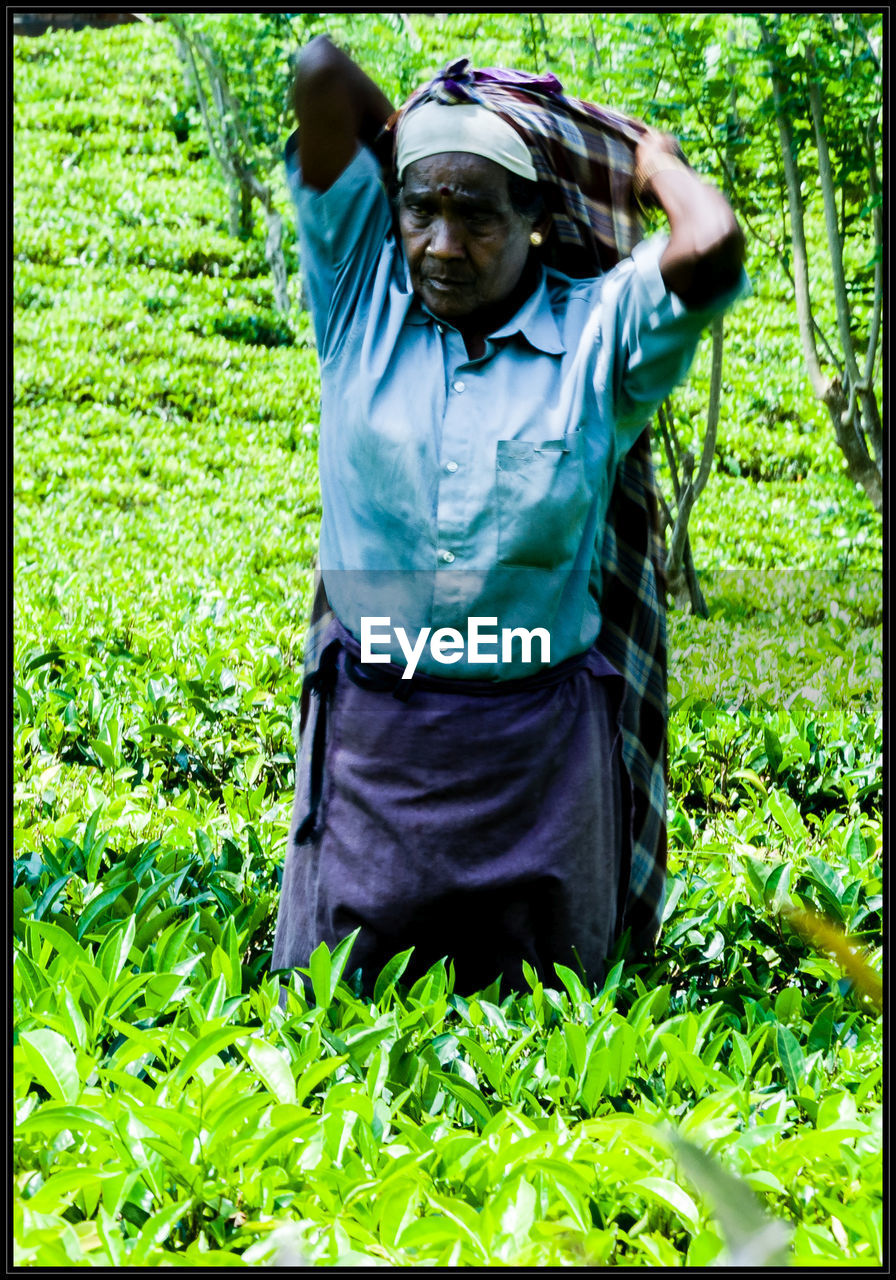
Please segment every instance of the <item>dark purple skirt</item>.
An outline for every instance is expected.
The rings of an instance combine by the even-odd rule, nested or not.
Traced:
[[[553,963],[567,964],[589,983],[602,981],[606,958],[618,933],[629,878],[631,795],[621,753],[619,715],[625,682],[596,650],[540,676],[467,690],[463,681],[400,681],[398,667],[361,668],[356,643],[340,628],[342,643],[336,647],[332,691],[313,698],[299,753],[294,806],[272,960],[275,971],[307,966],[311,952],[323,940],[331,948],[360,926],[345,974],[361,968],[363,988],[370,992],[379,971],[397,951],[415,948],[404,980],[413,979],[442,957],[453,960],[458,992],[478,990],[503,974],[502,988],[526,989],[521,963],[525,959],[545,982],[556,986]],[[313,745],[323,698],[326,721],[317,737],[318,775],[314,785]]]

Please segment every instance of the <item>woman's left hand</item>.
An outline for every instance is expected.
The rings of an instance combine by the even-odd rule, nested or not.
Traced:
[[[659,265],[666,287],[677,293],[689,308],[699,309],[736,285],[743,264],[745,245],[743,233],[725,196],[715,187],[703,181],[686,162],[675,136],[649,128],[638,145],[635,156],[634,187],[638,200],[655,202],[669,219],[670,239]]]

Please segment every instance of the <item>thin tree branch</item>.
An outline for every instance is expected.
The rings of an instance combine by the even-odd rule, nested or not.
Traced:
[[[251,198],[256,197],[262,205],[266,225],[265,254],[272,274],[275,308],[283,315],[289,315],[288,275],[283,252],[283,224],[274,202],[271,187],[256,176],[252,164],[240,150],[251,153],[251,145],[239,107],[229,87],[226,75],[208,41],[200,31],[189,37],[181,15],[171,15],[179,55],[187,68],[198,102],[210,148],[227,182],[231,206],[231,232],[236,233],[248,230],[245,224],[251,217]],[[194,54],[194,44],[207,74],[221,135],[215,127]]]
[[[838,234],[835,195],[825,128],[820,88],[817,79],[812,75],[809,84],[809,98],[818,155],[826,229],[832,266],[835,302],[841,341],[846,361],[848,389],[848,403],[841,419],[844,430],[852,428],[862,449],[869,452],[865,434],[867,430],[878,467],[882,466],[882,433],[876,399],[867,380],[861,377],[851,333],[851,316],[845,278],[841,242]],[[807,56],[811,71],[817,71],[815,52],[810,48]],[[862,413],[856,414],[857,400],[861,397]]]
[[[657,487],[657,495],[662,511],[664,526],[667,528],[673,525],[673,516],[670,508],[661,491]]]
[[[814,48],[806,50],[810,73],[808,79],[808,95],[815,136],[826,231],[830,256],[838,327],[847,375],[851,384],[859,384],[860,378],[851,332],[851,315],[843,262],[843,248],[838,226],[835,192],[820,89],[817,74],[817,64]]]
[[[808,262],[799,174],[795,157],[796,151],[790,119],[784,101],[784,88],[781,75],[774,63],[770,50],[775,42],[762,16],[757,14],[762,40],[769,48],[770,57],[769,62],[776,119],[778,125],[790,217],[790,233],[794,271],[793,278],[799,327],[806,364],[815,396],[826,403],[832,389],[820,366],[816,344],[808,274]]]
[[[681,571],[685,539],[687,535],[687,527],[696,496],[694,491],[693,478],[694,458],[691,452],[687,450],[682,459],[682,481],[681,494],[676,514],[675,522],[670,540],[667,564],[667,570],[670,580],[674,580]]]
[[[720,314],[714,319],[711,327],[712,343],[710,395],[707,413],[707,423],[699,469],[694,485],[694,499],[700,496],[705,487],[711,473],[715,452],[720,411],[723,357],[723,318]]]
[[[706,606],[699,584],[690,547],[688,527],[694,505],[708,482],[715,453],[721,398],[723,335],[723,317],[716,317],[712,326],[713,341],[710,398],[707,414],[707,424],[697,476],[694,478],[694,458],[689,450],[682,457],[682,484],[676,487],[677,509],[670,539],[667,567],[670,582],[678,595],[681,587],[675,588],[683,572],[693,612],[705,616]],[[664,434],[664,442],[668,440],[666,415],[663,411],[660,419]],[[671,452],[671,441],[667,445],[667,457]]]
[[[186,32],[182,18],[178,15],[171,15],[170,19],[177,34],[176,47],[187,70],[196,94],[203,124],[209,144],[217,163],[223,168],[228,169],[209,116],[207,100],[200,80],[190,39]]]
[[[660,86],[662,83],[665,73],[665,61],[663,61],[657,74],[651,97],[654,101],[658,97]]]
[[[536,72],[540,72],[538,44],[535,29],[533,13],[529,12],[526,16],[528,22],[530,39],[532,46],[533,58]]]
[[[665,453],[670,470],[674,495],[677,503],[680,499],[680,486],[676,451],[673,447],[672,435],[674,431],[670,407],[670,403],[668,399],[657,408],[657,417],[660,424]],[[681,453],[680,445],[677,450],[678,457]]]
[[[594,30],[592,14],[588,14],[588,22],[590,39],[595,58],[595,70],[600,73],[601,79],[603,82],[603,93],[605,102],[608,102],[612,96],[606,79],[603,73],[603,62]]]
[[[693,615],[705,618],[709,616],[705,598],[701,589],[694,559],[689,534],[685,539],[683,559],[683,567]]]
[[[196,42],[215,94],[216,105],[223,120],[227,121],[236,137],[231,138],[228,148],[228,157],[236,177],[267,210],[272,210],[272,199],[270,187],[258,179],[251,164],[239,151],[237,143],[241,143],[245,150],[251,150],[251,144],[237,103],[228,85],[226,76],[208,42],[201,33],[197,33]]]
[[[215,99],[215,103],[224,126],[225,134],[230,131],[229,150],[232,159],[236,161],[238,154],[236,150],[236,140],[246,147],[250,145],[243,124],[238,107],[227,85],[226,76],[205,37],[197,32],[195,38],[196,46],[205,65]]]
[[[543,43],[542,49],[546,68],[550,69],[551,59],[548,34],[543,12],[539,10],[538,17]]]

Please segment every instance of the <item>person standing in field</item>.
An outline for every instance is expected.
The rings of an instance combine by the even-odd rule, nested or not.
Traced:
[[[413,947],[407,977],[448,956],[459,988],[477,989],[499,977],[519,988],[527,965],[543,980],[562,962],[596,983],[622,930],[641,948],[655,938],[662,908],[665,864],[665,652],[661,549],[646,423],[691,363],[700,334],[745,288],[743,235],[725,198],[687,166],[674,139],[608,110],[564,97],[556,77],[453,63],[396,112],[373,80],[323,36],[301,53],[294,90],[299,129],[286,148],[321,373],[320,473],[322,500],[320,579],[308,639],[296,792],[272,962],[276,971],[303,967],[321,940],[331,947],[358,929],[349,964],[367,991],[392,955]],[[638,242],[637,199],[664,212],[670,233]]]

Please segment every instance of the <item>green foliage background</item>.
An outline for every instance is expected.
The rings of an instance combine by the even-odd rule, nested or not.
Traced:
[[[312,1000],[295,979],[285,1013],[267,969],[293,782],[293,720],[319,504],[315,472],[318,382],[307,316],[275,316],[259,232],[242,241],[227,235],[226,204],[164,28],[141,26],[15,41],[15,375],[14,966],[17,1249],[23,1265],[245,1265],[301,1259],[328,1265],[704,1265],[752,1249],[762,1212],[789,1224],[791,1263],[873,1265],[881,1261],[881,1033],[867,971],[851,984],[837,960],[797,931],[787,906],[811,907],[851,935],[878,969],[881,928],[880,522],[850,482],[804,378],[785,277],[774,252],[753,244],[754,297],[728,320],[718,467],[690,525],[711,618],[671,617],[670,879],[666,923],[655,958],[636,964],[621,954],[602,992],[586,992],[568,970],[526,992],[458,992],[441,966],[408,991],[397,964],[370,1005],[354,995],[345,954],[315,956]],[[397,99],[448,57],[469,49],[480,62],[537,64],[542,32],[526,15],[457,15],[405,29],[397,15],[344,15],[334,23]],[[604,96],[595,92],[589,31],[551,29],[567,87],[699,134],[684,105],[656,103],[653,52],[622,17],[609,17]],[[698,441],[709,371],[704,351],[678,404],[685,431]],[[304,14],[293,27],[306,39],[320,17]]]

